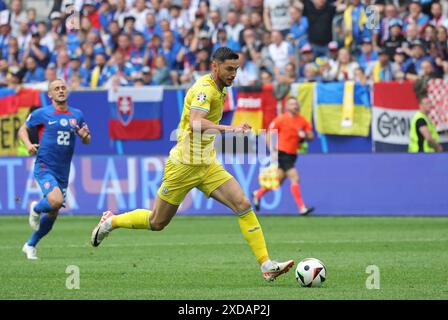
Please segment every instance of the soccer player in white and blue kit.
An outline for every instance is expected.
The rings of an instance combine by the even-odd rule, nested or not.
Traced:
[[[34,169],[34,176],[42,191],[44,196],[40,202],[32,202],[30,208],[29,223],[35,231],[24,245],[22,249],[28,259],[33,260],[37,259],[36,244],[51,230],[60,209],[63,205],[68,182],[71,161],[75,146],[76,134],[81,138],[83,144],[90,144],[90,133],[81,111],[68,106],[67,102],[68,94],[68,89],[64,80],[58,79],[50,83],[48,89],[48,95],[52,101],[52,106],[40,108],[32,112],[19,130],[19,135],[30,155],[37,154]],[[28,130],[34,127],[38,128],[40,144],[31,143]]]

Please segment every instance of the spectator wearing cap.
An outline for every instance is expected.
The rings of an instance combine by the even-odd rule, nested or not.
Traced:
[[[45,73],[44,69],[37,64],[36,59],[32,56],[28,56],[25,61],[25,66],[26,72],[24,76],[23,81],[25,83],[35,83],[40,82],[45,80]]]
[[[352,61],[351,53],[348,48],[342,47],[344,48],[339,49],[338,55],[338,59],[336,64],[322,74],[324,81],[353,81],[355,77],[355,71],[359,66],[357,62]]]
[[[145,31],[146,23],[146,15],[151,12],[155,12],[154,11],[153,7],[149,8],[145,0],[135,0],[134,3],[134,7],[130,10],[130,14],[135,18],[135,29],[140,32],[144,32]]]
[[[239,65],[240,67],[237,72],[234,84],[237,86],[255,86],[259,78],[259,72],[258,68],[255,63],[247,59],[246,53],[238,52],[239,60]]]
[[[11,28],[11,32],[13,36],[17,36],[19,32],[19,25],[21,21],[26,21],[27,19],[27,15],[25,10],[23,10],[23,5],[22,0],[12,0],[10,5],[11,9],[10,11],[11,15],[10,20]]]
[[[97,9],[95,0],[84,0],[84,4],[82,8],[82,14],[87,17],[91,24],[94,29],[100,30],[101,26],[100,23],[99,14]]]
[[[239,42],[233,41],[234,40],[228,38],[227,33],[225,29],[219,29],[217,35],[217,41],[213,46],[212,53],[213,53],[219,48],[223,47],[227,47],[231,49],[236,52],[240,52],[240,47]]]
[[[274,82],[273,75],[268,69],[264,68],[262,68],[260,72],[260,77],[261,85],[264,86],[272,86]]]
[[[106,65],[107,61],[107,56],[103,53],[98,53],[95,55],[94,62],[94,66],[92,71],[90,75],[90,82],[89,80],[90,87],[94,88],[101,87],[107,82],[108,78],[108,69]]]
[[[281,32],[284,38],[285,38],[290,31],[290,18],[288,14],[288,10],[290,2],[289,0],[264,0],[263,18],[265,26],[268,31],[277,31]]]
[[[148,86],[153,85],[151,69],[149,66],[144,66],[141,71],[142,76],[142,82],[144,86]]]
[[[314,63],[315,59],[315,57],[312,48],[310,44],[306,43],[300,50],[300,56],[298,68],[298,76],[299,78],[303,78],[305,73],[305,65],[309,64],[310,63]]]
[[[337,12],[341,12],[345,10],[345,5],[341,5],[336,1],[337,6],[326,0],[304,0],[304,16],[308,18],[309,25],[308,32],[308,38],[309,42],[313,48],[313,51],[317,57],[326,55],[328,43],[332,41],[332,27],[333,19],[336,13]]]
[[[50,14],[50,33],[53,39],[55,39],[65,34],[66,30],[65,29],[65,25],[62,20],[62,16],[61,12],[57,11],[55,11]]]
[[[405,39],[401,32],[402,30],[402,25],[400,20],[398,19],[394,19],[389,22],[389,36],[387,40],[383,42],[383,48],[385,48],[390,60],[392,60],[394,55],[397,48],[402,47],[402,45],[405,41]]]
[[[286,65],[291,62],[296,66],[296,58],[293,53],[293,49],[292,45],[285,41],[283,39],[281,32],[277,31],[273,31],[271,34],[271,43],[268,47],[268,51],[271,61],[273,61],[273,68],[275,76],[277,77],[285,72]]]
[[[149,54],[147,54],[147,46],[145,38],[143,34],[141,33],[137,33],[132,36],[132,43],[130,55],[130,61],[134,67],[135,71],[140,71],[143,67],[143,66],[148,64]]]
[[[308,21],[307,17],[302,16],[303,10],[303,5],[299,5],[297,6],[293,6],[289,7],[288,11],[291,23],[290,32],[293,36],[296,46],[301,47],[308,42]]]
[[[135,24],[136,23],[136,19],[134,15],[130,14],[129,14],[125,16],[123,22],[123,27],[121,32],[129,35],[130,36],[131,36],[136,33],[138,33],[138,31]]]
[[[81,85],[84,86],[88,86],[88,81],[90,73],[89,72],[86,68],[82,67],[81,57],[80,56],[76,54],[72,54],[71,56],[70,54],[70,60],[68,70],[67,69],[68,84],[71,85],[71,80],[73,75],[76,74],[80,76],[81,80]]]
[[[344,12],[344,22],[345,42],[344,40],[345,47],[350,47],[357,48],[362,44],[363,38],[371,37],[371,32],[366,26],[367,20],[367,16],[365,11],[365,7],[361,0],[350,0],[350,3]]]
[[[411,54],[402,67],[402,71],[404,72],[406,80],[414,81],[418,79],[418,76],[420,72],[422,62],[428,60],[432,62],[431,58],[425,54],[425,48],[423,42],[420,40],[415,40],[411,45]]]
[[[409,14],[404,19],[404,28],[405,28],[410,24],[416,24],[418,27],[418,33],[421,34],[425,26],[429,23],[430,19],[428,15],[424,14],[422,11],[422,6],[419,0],[412,0],[410,4],[409,5]]]
[[[361,49],[361,54],[358,56],[357,60],[360,67],[365,71],[369,63],[374,62],[378,60],[378,54],[373,48],[373,46],[370,38],[364,38],[362,42]]]
[[[25,61],[28,57],[33,57],[37,63],[39,67],[44,68],[46,68],[50,58],[49,50],[47,47],[40,44],[40,40],[41,40],[39,32],[35,31],[32,35],[31,40],[25,49],[24,53],[24,57]]]
[[[153,67],[152,77],[154,85],[170,85],[172,84],[170,74],[170,70],[168,66],[167,61],[164,56],[165,55],[157,55],[155,58],[154,69]]]
[[[232,41],[234,42],[238,42],[240,33],[243,29],[244,28],[242,24],[238,22],[238,17],[235,11],[231,10],[229,10],[226,16],[225,30],[227,34],[227,38]]]
[[[447,17],[443,15],[443,9],[441,3],[437,2],[435,2],[431,4],[431,12],[432,18],[429,23],[434,26],[437,27],[442,26],[448,29],[448,19]]]
[[[375,82],[392,81],[394,80],[394,74],[399,70],[394,70],[394,66],[390,60],[387,52],[383,47],[378,54],[378,60],[370,62],[366,65],[366,75],[369,81]]]

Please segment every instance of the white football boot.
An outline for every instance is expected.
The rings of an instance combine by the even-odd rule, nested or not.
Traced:
[[[25,243],[22,249],[22,250],[25,254],[28,260],[36,260],[38,259],[37,255],[37,251],[35,247],[30,246],[26,243]]]
[[[114,215],[112,211],[108,211],[104,212],[98,224],[93,230],[91,236],[91,245],[95,247],[99,246],[99,245],[109,234],[113,229],[112,226],[112,219],[111,219]]]
[[[289,271],[289,270],[294,264],[294,260],[289,260],[285,262],[278,262],[270,260],[267,260],[261,267],[261,271],[263,276],[265,280],[269,282],[273,281],[279,276]]]
[[[39,228],[40,218],[40,214],[34,211],[34,208],[37,203],[39,202],[36,201],[32,201],[34,202],[31,202],[29,210],[29,224],[33,230],[37,231]]]

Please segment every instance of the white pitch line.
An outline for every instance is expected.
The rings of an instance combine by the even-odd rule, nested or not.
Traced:
[[[348,243],[346,244],[358,243],[356,244],[367,243],[386,244],[391,243],[414,242],[447,242],[448,238],[438,239],[423,238],[421,239],[405,239],[383,240],[378,240],[374,239],[370,240],[329,240],[325,241],[319,240],[311,240],[307,241],[303,240],[291,241],[293,240],[285,241],[277,241],[271,242],[277,244],[341,244]],[[202,242],[191,242],[153,243],[150,242],[146,243],[140,243],[135,245],[121,244],[106,244],[102,246],[105,248],[126,248],[149,247],[176,246],[199,246],[222,245],[245,245],[244,241],[232,242],[227,241],[225,242],[210,242],[206,243]],[[42,247],[46,249],[57,248],[93,248],[88,244],[78,245],[74,244],[62,245],[48,245],[44,244]],[[20,249],[23,244],[18,246],[10,245],[0,245],[0,250],[6,249]]]

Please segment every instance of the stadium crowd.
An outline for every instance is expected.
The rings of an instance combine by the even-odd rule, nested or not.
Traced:
[[[219,47],[228,46],[239,53],[241,66],[234,84],[241,86],[270,83],[288,84],[298,82],[351,80],[364,83],[405,79],[424,83],[431,78],[448,78],[448,20],[444,1],[418,0],[263,0],[102,0],[55,0],[46,20],[38,20],[36,9],[30,7],[26,8],[23,0],[0,1],[0,86],[14,87],[21,83],[46,88],[47,82],[57,78],[64,78],[71,88],[150,85],[190,85],[199,77],[209,71],[211,54]]]

